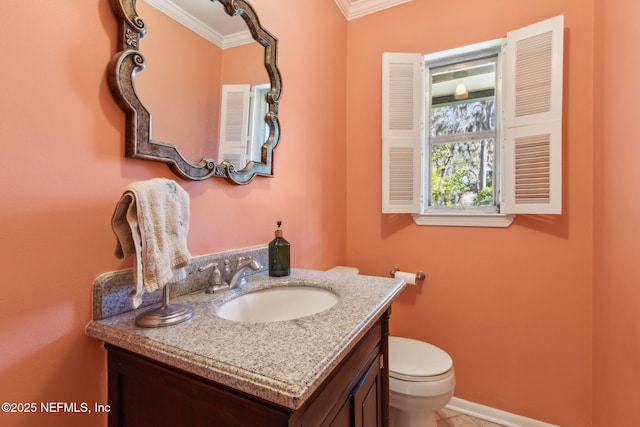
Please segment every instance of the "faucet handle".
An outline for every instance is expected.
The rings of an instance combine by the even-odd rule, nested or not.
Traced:
[[[253,270],[256,271],[262,269],[262,265],[252,256],[240,256],[237,261],[236,267],[236,271],[242,267],[249,267]]]
[[[202,272],[212,267],[214,268],[208,280],[208,286],[205,292],[210,294],[222,289],[226,288],[229,286],[222,281],[222,276],[217,262],[213,262],[203,266],[199,267],[197,271]]]
[[[257,260],[252,258],[251,264],[251,268],[255,271],[259,270],[263,268],[262,264]]]
[[[207,265],[198,267],[197,271],[199,272],[203,272],[212,267],[215,266],[217,267],[218,264],[214,262],[208,264]]]

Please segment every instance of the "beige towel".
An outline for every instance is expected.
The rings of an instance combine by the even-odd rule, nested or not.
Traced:
[[[112,219],[112,227],[117,239],[115,254],[119,258],[127,258],[132,254],[136,254],[136,262],[133,267],[136,281],[136,290],[131,294],[133,307],[137,308],[141,303],[144,292],[153,292],[171,283],[186,277],[185,267],[189,264],[191,256],[187,247],[187,236],[189,225],[189,195],[176,182],[163,178],[157,178],[146,181],[136,182],[129,185],[116,206]]]

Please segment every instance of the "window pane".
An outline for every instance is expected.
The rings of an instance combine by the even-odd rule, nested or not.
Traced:
[[[431,185],[430,206],[490,206],[495,205],[493,188],[494,172],[495,146],[494,138],[461,142],[436,144],[431,147]]]
[[[430,68],[429,139],[429,157],[430,183],[429,207],[479,207],[496,206],[495,196],[494,175],[496,156],[496,138],[497,130],[496,119],[498,106],[496,101],[497,55],[468,61],[463,59],[442,66]]]
[[[482,100],[458,103],[432,107],[431,118],[431,136],[450,135],[460,133],[488,131],[495,131],[495,121],[494,98]]]

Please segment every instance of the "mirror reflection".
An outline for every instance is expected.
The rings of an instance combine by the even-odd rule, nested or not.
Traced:
[[[204,0],[143,0],[138,3],[138,12],[144,18],[148,31],[140,43],[147,66],[144,72],[137,74],[135,80],[136,90],[146,106],[153,114],[151,137],[158,141],[169,141],[176,145],[185,158],[192,162],[199,162],[203,153],[208,153],[219,164],[226,160],[237,169],[243,169],[249,161],[259,162],[261,158],[261,147],[266,142],[269,131],[265,121],[267,106],[265,99],[270,87],[267,73],[263,64],[264,50],[252,37],[242,16],[228,16],[221,3]]]
[[[277,114],[282,82],[277,66],[277,39],[261,26],[256,12],[247,0],[109,0],[119,24],[118,50],[109,63],[107,76],[112,95],[126,115],[125,156],[166,163],[177,175],[186,179],[201,180],[213,177],[222,177],[234,184],[246,184],[256,176],[273,176],[273,151],[279,141],[280,130]]]

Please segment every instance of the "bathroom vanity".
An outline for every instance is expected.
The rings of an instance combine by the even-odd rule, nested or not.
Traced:
[[[403,280],[294,269],[289,278],[272,278],[263,273],[252,276],[244,287],[211,295],[199,290],[176,298],[176,302],[190,305],[194,310],[194,317],[187,322],[169,327],[149,329],[136,327],[134,322],[138,309],[95,320],[87,326],[87,334],[103,341],[108,352],[109,426],[270,426],[388,426],[388,322],[391,303],[404,286]],[[295,319],[272,322],[240,322],[227,320],[215,314],[225,303],[244,294],[281,286],[307,286],[325,288],[338,295],[337,303],[324,311]],[[283,305],[274,309],[287,309],[284,300]]]

